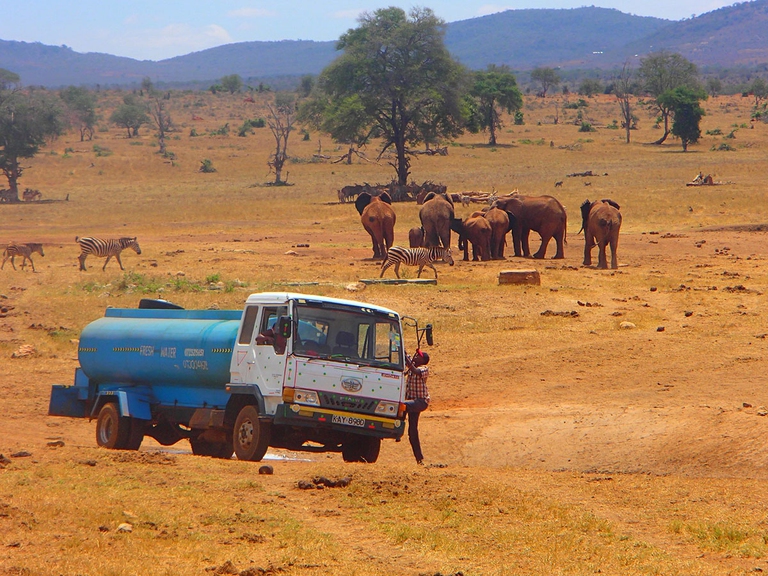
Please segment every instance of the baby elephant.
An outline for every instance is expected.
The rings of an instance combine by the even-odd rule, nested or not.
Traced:
[[[609,199],[591,202],[587,199],[581,206],[582,220],[582,228],[585,234],[584,266],[591,266],[591,250],[596,244],[599,249],[597,268],[602,269],[607,269],[606,245],[610,244],[611,250],[611,269],[617,269],[617,249],[619,233],[622,221],[622,216],[620,212],[620,206],[615,202]]]

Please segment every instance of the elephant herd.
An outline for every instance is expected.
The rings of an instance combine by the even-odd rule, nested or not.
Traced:
[[[566,240],[567,216],[564,206],[553,196],[525,196],[516,194],[497,198],[489,208],[474,212],[464,219],[455,217],[454,206],[450,194],[430,192],[425,198],[419,212],[421,226],[409,231],[409,246],[440,246],[451,248],[451,231],[459,234],[459,249],[464,251],[464,261],[469,259],[469,245],[472,245],[473,260],[503,259],[507,233],[511,231],[515,256],[530,257],[529,235],[532,230],[541,235],[541,246],[532,258],[541,259],[545,257],[549,241],[554,238],[556,245],[555,259],[563,259]],[[581,205],[582,225],[585,235],[584,266],[591,266],[591,252],[594,245],[599,247],[598,268],[607,268],[606,247],[611,247],[611,268],[618,268],[616,252],[621,219],[620,206],[609,198],[592,202],[588,200]],[[374,259],[384,259],[393,243],[396,217],[390,196],[386,192],[375,197],[367,193],[360,194],[355,203],[364,228],[371,235]]]

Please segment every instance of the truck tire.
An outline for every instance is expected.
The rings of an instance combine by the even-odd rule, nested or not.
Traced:
[[[269,445],[271,428],[270,423],[259,419],[259,413],[256,407],[252,405],[247,405],[241,409],[236,419],[233,434],[233,440],[234,452],[239,460],[252,461],[260,461],[265,455]]]
[[[342,457],[345,462],[355,462],[376,463],[380,452],[381,440],[380,438],[365,436],[349,436],[347,440],[342,443]]]
[[[131,419],[126,417],[120,417],[117,405],[113,401],[103,405],[99,412],[96,427],[96,439],[99,446],[110,449],[127,449],[131,433]]]
[[[223,442],[212,442],[198,437],[189,439],[193,454],[196,455],[224,459],[230,459],[234,452],[234,447],[230,436],[229,441]]]

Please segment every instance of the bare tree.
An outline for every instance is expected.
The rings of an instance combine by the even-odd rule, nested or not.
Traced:
[[[161,155],[166,156],[165,134],[172,128],[172,121],[170,115],[165,107],[164,97],[154,91],[150,97],[148,105],[148,111],[154,125],[157,129],[159,152]]]
[[[631,82],[633,70],[629,61],[626,60],[621,71],[614,79],[614,92],[619,104],[622,119],[622,123],[626,131],[626,142],[630,144],[630,132],[633,122],[633,118],[630,99],[631,95]]]
[[[267,163],[271,172],[275,173],[274,185],[286,185],[287,177],[283,181],[282,174],[284,165],[288,158],[287,151],[288,139],[296,118],[296,106],[294,94],[276,93],[274,102],[266,104],[268,112],[267,124],[275,138],[276,146],[275,152],[271,155]]]

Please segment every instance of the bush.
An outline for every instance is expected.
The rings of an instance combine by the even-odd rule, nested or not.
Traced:
[[[514,117],[514,124],[517,125],[524,125],[524,113],[519,110],[515,112]]]
[[[109,156],[113,153],[112,152],[109,148],[100,146],[98,145],[93,145],[93,153],[94,151],[96,157],[105,157]]]
[[[211,159],[205,159],[201,161],[201,165],[198,172],[207,173],[213,173],[217,171],[213,165]]]
[[[230,131],[229,123],[226,123],[226,124],[222,126],[217,129],[210,132],[210,136],[228,136]]]
[[[711,151],[735,151],[736,149],[729,144],[727,143],[722,143],[718,146],[716,145],[711,148]]]
[[[593,132],[597,130],[588,122],[582,122],[580,128],[579,127],[579,132]]]

